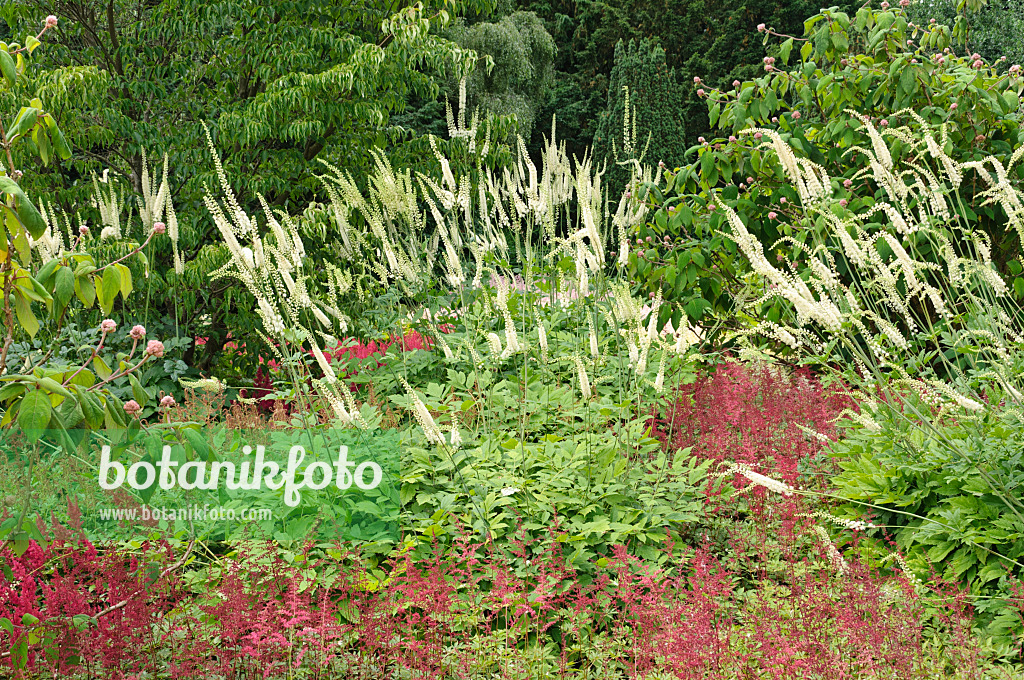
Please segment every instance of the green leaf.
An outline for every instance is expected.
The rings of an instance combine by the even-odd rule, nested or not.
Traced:
[[[58,310],[63,309],[71,299],[75,292],[75,280],[74,275],[69,267],[61,266],[57,271],[55,276],[54,291],[54,298],[57,303]]]
[[[113,306],[117,295],[120,291],[121,285],[121,278],[117,271],[114,267],[109,267],[104,270],[101,283],[97,291],[98,298],[102,311],[106,314],[110,312]]]
[[[28,333],[30,337],[34,337],[40,328],[39,323],[31,309],[30,301],[17,288],[14,292],[15,307],[18,320],[24,330]]]
[[[213,451],[208,442],[198,430],[188,427],[183,429],[182,433],[195,452],[204,459],[208,460],[213,457]]]
[[[41,41],[33,35],[27,35],[26,38],[26,47],[27,51],[30,55],[37,47],[41,45]]]
[[[119,286],[122,298],[124,301],[130,295],[133,289],[132,276],[131,271],[127,266],[120,264],[113,265],[117,270],[119,277]]]
[[[69,159],[72,154],[70,147],[63,134],[52,115],[47,115],[45,120],[53,143],[53,147],[58,156],[63,160]]]
[[[6,50],[0,50],[0,72],[4,78],[8,81],[9,86],[12,87],[15,85],[16,77],[16,66],[14,60]]]
[[[76,277],[74,283],[76,295],[86,308],[91,307],[95,301],[96,297],[96,291],[91,277],[85,276],[81,277]]]
[[[47,392],[61,395],[66,398],[73,397],[73,394],[54,379],[48,377],[44,377],[39,379],[38,383],[39,387]]]
[[[43,390],[35,390],[26,394],[21,400],[17,419],[17,423],[31,441],[37,441],[50,421],[52,413],[52,409],[49,397]]]
[[[142,407],[145,407],[148,400],[148,396],[135,374],[129,374],[128,376],[131,387],[134,400]]]
[[[18,135],[22,135],[29,130],[33,128],[37,120],[39,110],[34,107],[23,107],[19,112],[11,126],[8,130],[8,139],[11,140]]]
[[[788,64],[789,57],[792,49],[794,45],[794,38],[788,38],[780,47],[780,58],[784,64]]]
[[[92,360],[94,370],[101,380],[105,380],[112,374],[112,370],[102,358],[96,355]]]
[[[13,179],[0,175],[0,190],[15,197],[18,219],[27,230],[34,240],[41,237],[45,231],[47,226],[40,213],[24,193],[20,186]]]

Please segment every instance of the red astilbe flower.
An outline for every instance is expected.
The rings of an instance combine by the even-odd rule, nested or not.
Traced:
[[[672,450],[693,446],[692,453],[698,457],[745,464],[756,471],[779,478],[791,484],[797,480],[797,466],[800,461],[814,457],[821,449],[822,443],[803,431],[802,426],[828,437],[834,436],[836,429],[833,422],[842,409],[849,407],[849,400],[839,389],[825,389],[804,369],[788,375],[770,364],[758,367],[734,362],[719,364],[714,372],[702,375],[692,384],[682,385],[654,415],[654,435]]]

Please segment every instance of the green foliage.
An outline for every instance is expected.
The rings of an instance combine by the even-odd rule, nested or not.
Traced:
[[[855,122],[845,111],[854,110],[883,126],[897,123],[886,119],[910,108],[931,125],[946,125],[945,150],[958,162],[977,161],[991,155],[1005,165],[1018,145],[1024,142],[1020,94],[1024,91],[1024,79],[986,66],[976,68],[972,59],[943,53],[951,40],[949,28],[940,24],[911,27],[904,10],[876,11],[864,7],[854,17],[831,9],[806,20],[803,43],[788,37],[778,48],[776,60],[765,75],[730,89],[707,92],[711,124],[729,136],[751,127],[777,127],[784,140],[840,181],[853,178],[861,166],[853,146],[858,143]],[[720,138],[698,147],[700,175],[689,174],[676,180],[675,189],[695,191],[719,185],[742,184],[749,175],[758,180],[750,187],[749,199],[757,204],[778,196],[770,175],[782,172],[777,166],[765,166],[755,147]],[[1002,271],[1019,252],[1019,240],[996,209],[984,205],[974,216],[993,243],[993,257]],[[750,228],[767,246],[781,234],[758,219]],[[975,206],[974,194],[985,187],[976,181],[963,199]]]
[[[923,25],[933,20],[954,27],[953,35],[968,53],[979,53],[990,63],[1002,57],[1006,58],[1005,66],[1024,63],[1024,4],[1019,0],[932,0],[927,3],[912,3],[907,9],[910,18],[916,23]]]
[[[627,44],[620,41],[616,46],[614,63],[609,80],[607,105],[600,115],[594,139],[595,159],[608,163],[609,169],[605,176],[613,191],[624,188],[631,169],[617,164],[636,158],[645,160],[648,164],[663,163],[671,168],[683,163],[685,149],[683,108],[686,97],[673,69],[667,67],[665,51],[657,44],[645,39]],[[623,137],[629,140],[629,148],[623,148]],[[628,129],[623,130],[623,120]]]
[[[941,53],[950,40],[948,26],[911,27],[902,9],[880,12],[864,8],[854,18],[832,9],[807,20],[803,42],[786,37],[764,76],[721,90],[706,86],[710,121],[723,136],[697,140],[695,161],[669,174],[667,185],[651,193],[656,212],[646,231],[656,238],[702,248],[707,262],[686,278],[698,282],[700,307],[728,316],[728,293],[746,273],[744,263],[733,258],[736,250],[718,236],[724,217],[714,212],[710,193],[719,190],[734,206],[747,229],[774,255],[795,245],[814,243],[819,226],[792,223],[788,216],[799,199],[776,158],[764,150],[759,134],[737,135],[748,128],[773,129],[802,156],[822,167],[855,213],[883,199],[879,189],[859,180],[865,157],[854,147],[870,144],[858,130],[861,124],[850,111],[862,112],[883,129],[907,121],[909,108],[930,125],[944,126],[941,138],[945,152],[958,162],[980,161],[990,155],[1005,165],[1024,137],[1020,101],[1024,78],[973,65],[972,60]],[[1002,271],[1019,275],[1019,239],[999,207],[976,198],[988,185],[974,173],[961,189],[966,207],[954,206],[966,220],[977,223],[993,245],[992,258]],[[661,287],[669,300],[698,293],[672,285],[667,261],[657,251],[652,258],[629,265],[645,285]],[[895,144],[895,155],[912,154],[910,144]],[[1015,165],[1015,177],[1024,179],[1024,166]],[[907,39],[922,47],[907,48]],[[765,40],[773,40],[770,26]]]
[[[459,20],[445,35],[463,48],[483,57],[490,57],[494,65],[480,65],[471,72],[467,80],[468,105],[473,109],[480,108],[483,113],[499,116],[515,116],[517,124],[516,133],[529,140],[533,129],[537,111],[545,99],[553,73],[553,64],[556,50],[554,41],[534,13],[516,12],[495,22],[483,22],[467,25]],[[448,96],[454,98],[458,79],[449,79]]]
[[[594,144],[601,111],[614,93],[610,85],[617,43],[648,39],[665,49],[667,66],[674,69],[686,98],[678,113],[684,128],[674,133],[681,141],[688,143],[708,130],[706,115],[691,78],[698,76],[715,87],[754,75],[766,51],[750,32],[761,21],[778,27],[781,32],[798,33],[803,20],[821,6],[801,0],[781,3],[758,0],[731,0],[713,5],[692,0],[517,0],[518,8],[538,13],[559,47],[554,85],[547,104],[538,115],[545,121],[556,115],[570,155],[582,156],[586,148]],[[660,106],[660,102],[639,100],[640,105]],[[532,148],[535,152],[542,143],[536,136]],[[621,117],[613,117],[612,123],[621,121]]]
[[[711,461],[698,462],[680,451],[670,460],[660,450],[657,440],[643,436],[647,426],[641,421],[623,423],[620,417],[629,413],[606,398],[583,407],[573,402],[571,390],[559,390],[550,396],[546,411],[577,412],[593,426],[593,432],[544,436],[538,441],[522,442],[510,434],[496,433],[456,452],[423,448],[411,442],[404,447],[406,476],[401,490],[408,527],[427,537],[457,537],[461,528],[506,543],[514,540],[545,541],[553,529],[567,545],[566,555],[583,570],[601,557],[608,557],[613,545],[629,545],[635,553],[656,562],[665,555],[661,550],[670,530],[695,521],[701,512],[700,489]]]
[[[831,479],[839,498],[850,501],[840,512],[854,519],[874,513],[873,523],[885,527],[884,533],[892,537],[914,573],[927,574],[933,568],[942,579],[968,584],[989,635],[996,636],[1003,645],[1011,642],[1020,625],[1018,611],[1007,596],[1024,560],[1024,518],[994,490],[977,466],[983,465],[1016,489],[1024,482],[1024,425],[1019,412],[1007,410],[979,422],[937,423],[930,429],[913,426],[913,413],[884,419],[878,431],[860,427],[850,430],[845,438],[832,445],[830,452],[842,470]],[[859,544],[863,553],[879,560],[893,549],[879,537]]]
[[[173,180],[170,191],[177,203],[184,271],[167,275],[173,255],[165,243],[156,248],[153,265],[160,278],[146,295],[158,314],[180,318],[184,332],[212,337],[207,352],[190,351],[189,360],[208,370],[230,326],[240,333],[253,330],[246,316],[254,303],[244,291],[227,285],[209,286],[209,273],[224,262],[223,250],[207,247],[213,231],[202,206],[203,187],[219,181],[200,144],[204,120],[225,152],[225,162],[241,205],[250,212],[258,208],[261,194],[273,206],[304,209],[312,195],[320,159],[363,176],[374,148],[396,143],[412,145],[406,155],[430,160],[429,148],[389,121],[391,114],[402,110],[411,96],[434,100],[449,74],[467,74],[477,57],[437,34],[459,13],[489,11],[487,0],[434,3],[313,2],[215,3],[169,1],[143,4],[92,1],[68,5],[36,0],[4,6],[3,17],[17,32],[49,13],[61,15],[56,44],[27,74],[23,88],[53,105],[68,137],[81,152],[24,181],[32,195],[46,196],[57,210],[93,223],[98,216],[89,206],[89,177],[108,169],[135,193],[141,189],[145,149],[166,157],[173,168],[191,168]]]

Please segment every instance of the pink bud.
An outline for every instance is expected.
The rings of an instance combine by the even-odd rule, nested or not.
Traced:
[[[111,319],[104,319],[100,325],[100,329],[103,334],[108,334],[114,332],[116,329],[116,323]]]
[[[841,199],[840,202],[839,202],[842,207],[847,207],[848,203],[849,202],[845,199]]]
[[[124,405],[124,410],[128,415],[132,415],[136,413],[141,410],[141,406],[133,399],[128,401]]]
[[[778,118],[776,117],[772,117],[771,122],[774,123],[778,123]]]
[[[974,69],[978,69],[982,68],[984,64],[983,64],[982,60],[979,59],[974,61],[972,65]]]
[[[81,236],[85,236],[89,234],[89,229],[87,226],[83,225],[79,227],[79,233]]]
[[[773,220],[777,218],[777,213],[773,211],[770,211],[767,216],[769,220]]]
[[[698,88],[697,92],[698,96],[704,96],[705,92],[703,88]]]
[[[890,4],[888,2],[884,1],[881,3],[881,7],[883,10],[887,10],[890,6]]]
[[[852,187],[853,183],[851,179],[845,179],[843,183],[843,184],[846,189],[850,189]]]
[[[729,140],[729,142],[734,142],[736,141],[736,137],[732,135],[730,135]]]
[[[47,28],[52,28],[56,26],[58,22],[57,16],[53,15],[48,15],[45,20],[45,24]]]
[[[716,205],[712,203],[713,204],[710,204],[708,209],[713,212],[715,211],[717,206]]]
[[[175,406],[176,404],[174,397],[170,395],[165,395],[160,401],[160,406],[164,408],[170,408]]]
[[[984,134],[980,134],[975,137],[975,142],[980,142],[985,141],[986,137]]]
[[[693,81],[696,85],[697,84],[701,83],[701,78],[698,76],[694,76]]]
[[[765,32],[766,30],[766,25],[763,23],[761,23],[757,25],[757,31],[760,32]]]
[[[973,60],[980,60],[981,58],[980,54],[976,53],[973,53],[970,58]]]
[[[754,179],[754,178],[749,176],[746,178],[748,184],[753,184],[755,180]]]
[[[156,234],[162,234],[166,233],[166,226],[164,222],[156,222],[153,226],[153,232]]]
[[[145,337],[146,333],[146,329],[141,325],[136,325],[132,327],[130,333],[130,337],[135,341],[141,340]]]
[[[889,124],[887,120],[886,119],[882,119],[880,122],[880,126],[883,127],[887,127]]]
[[[698,137],[698,142],[702,143],[702,144],[706,142],[705,138],[703,136],[699,136],[701,137]]]
[[[955,111],[958,107],[958,104],[954,102],[950,105],[950,109],[951,111]]]
[[[792,119],[797,120],[801,118],[801,115],[799,111],[793,111],[792,114]]]
[[[738,89],[741,85],[741,82],[738,80],[734,80],[733,83],[733,87]]]
[[[164,354],[165,349],[163,343],[158,340],[151,340],[147,343],[146,354],[154,357],[155,358],[161,358]]]
[[[780,199],[780,203],[785,204],[788,202],[786,198],[785,197],[781,197]]]

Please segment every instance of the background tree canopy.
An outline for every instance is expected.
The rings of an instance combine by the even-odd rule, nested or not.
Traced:
[[[508,142],[511,130],[524,135],[535,160],[554,115],[570,156],[582,157],[593,147],[598,161],[609,161],[609,182],[622,182],[622,172],[614,166],[613,143],[621,145],[625,85],[637,110],[637,152],[651,135],[646,161],[685,164],[684,152],[713,127],[693,79],[700,77],[705,88],[724,90],[762,74],[766,48],[755,28],[763,22],[782,34],[803,35],[803,20],[819,9],[807,1],[728,0],[713,7],[701,0],[452,0],[369,2],[362,0],[228,0],[216,3],[176,0],[131,3],[124,0],[23,0],[3,7],[0,35],[19,36],[36,29],[40,15],[60,16],[51,44],[34,59],[18,90],[0,93],[5,98],[39,97],[58,120],[75,154],[25,178],[26,190],[94,220],[92,175],[109,168],[137,191],[142,179],[143,149],[155,164],[167,156],[185,266],[180,276],[168,267],[155,267],[152,306],[185,336],[208,335],[212,339],[202,357],[190,348],[187,362],[207,370],[229,326],[245,333],[253,301],[243,289],[223,280],[211,283],[208,276],[227,258],[202,202],[204,188],[217,182],[203,127],[207,125],[233,190],[248,213],[260,213],[259,196],[288,213],[318,211],[327,225],[318,176],[327,162],[363,182],[375,150],[384,150],[398,167],[430,170],[437,161],[425,135],[437,135],[442,152],[447,134],[444,98],[457,102],[460,77],[467,76],[468,106],[490,117],[494,141]],[[1021,0],[1004,0],[967,17],[977,49],[1012,52],[1012,33],[1021,27],[1012,10]],[[951,0],[913,6],[923,13],[960,12]],[[170,262],[169,246],[156,254]],[[990,26],[1007,26],[1005,37]]]

